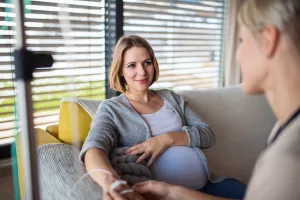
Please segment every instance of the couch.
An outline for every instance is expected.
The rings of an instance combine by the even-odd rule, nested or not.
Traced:
[[[256,160],[261,151],[266,147],[268,136],[275,122],[274,116],[263,95],[257,95],[249,96],[244,94],[241,90],[240,85],[225,88],[204,90],[182,91],[176,91],[187,99],[192,108],[198,113],[201,119],[210,124],[215,133],[217,141],[216,146],[204,151],[208,159],[210,171],[215,174],[224,176],[233,177],[247,184]],[[59,120],[58,124],[47,127],[46,130],[39,129],[35,129],[37,140],[37,148],[41,149],[52,144],[71,144],[76,140],[77,149],[75,154],[70,154],[56,153],[65,151],[60,149],[53,153],[55,159],[67,157],[72,157],[74,165],[79,165],[76,160],[76,156],[89,130],[90,123],[94,115],[96,109],[101,101],[79,99],[75,98],[64,98],[61,102]],[[50,179],[58,172],[55,165],[60,161],[54,162],[48,171],[47,177],[43,175],[44,171],[40,171],[40,177],[48,184],[50,184]],[[21,197],[24,193],[21,157],[21,152],[18,144],[17,150],[20,190],[21,188]],[[43,169],[49,159],[45,153],[38,152],[38,160],[39,168]],[[51,185],[57,185],[57,183],[65,181],[68,178],[63,178],[57,177],[52,181]],[[63,173],[73,173],[69,165],[67,171]],[[56,197],[43,198],[45,199],[56,199],[59,195]],[[86,184],[93,184],[90,179]],[[83,170],[83,166],[79,166],[79,170]],[[70,184],[73,182],[69,181],[64,184]],[[48,188],[48,185],[42,187]],[[51,193],[47,195],[55,195]],[[74,141],[74,135],[76,136]]]

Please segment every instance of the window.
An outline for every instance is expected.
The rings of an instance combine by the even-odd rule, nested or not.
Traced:
[[[160,77],[158,82],[152,86],[155,88],[192,89],[219,87],[221,82],[221,65],[223,29],[224,1],[200,0],[159,0],[155,1],[147,0],[124,0],[124,35],[138,35],[146,38],[153,48],[156,54],[160,69]]]
[[[105,64],[109,63],[111,52],[112,41],[119,35],[115,32],[122,33],[121,27],[112,27],[121,24],[119,20],[123,20],[124,35],[138,35],[147,39],[154,49],[160,66],[160,77],[158,82],[154,84],[152,88],[187,89],[193,89],[219,87],[222,80],[222,69],[221,65],[222,51],[223,22],[225,7],[225,0],[123,0],[124,18],[115,17],[119,13],[113,9],[120,8],[112,6],[120,0],[101,1],[95,0],[26,0],[25,5],[25,23],[28,49],[35,51],[41,51],[52,52],[55,62],[52,68],[41,69],[35,70],[32,85],[34,116],[34,122],[35,126],[44,128],[48,125],[57,123],[58,119],[59,105],[61,98],[68,96],[73,96],[91,99],[105,99],[107,90],[105,88],[106,75]],[[14,66],[11,54],[14,48],[14,19],[15,15],[12,11],[14,6],[11,0],[1,0],[0,5],[0,129],[0,143],[9,143],[14,134],[15,120],[14,107],[15,99]],[[107,19],[108,14],[113,18]],[[113,17],[119,19],[114,22]],[[105,27],[109,23],[111,27]]]
[[[59,1],[45,0],[31,0],[25,2],[25,23],[28,49],[35,51],[41,51],[52,52],[55,62],[52,68],[42,69],[37,69],[34,73],[34,80],[32,84],[34,115],[34,125],[44,127],[50,124],[57,123],[58,119],[59,105],[61,98],[68,96],[73,96],[92,99],[105,99],[104,39],[104,16],[105,12],[104,5],[105,1],[89,0],[75,0],[61,1],[65,3],[57,3]],[[1,27],[0,52],[0,89],[1,93],[0,108],[0,138],[10,138],[14,133],[13,129],[15,116],[14,113],[15,89],[13,67],[11,53],[13,50],[15,31],[12,29],[15,24],[13,19],[15,15],[12,13],[13,3],[0,3],[0,23]]]

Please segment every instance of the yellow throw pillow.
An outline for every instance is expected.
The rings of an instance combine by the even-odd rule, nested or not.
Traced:
[[[90,124],[92,120],[92,118],[88,112],[79,104],[77,102],[71,101],[62,101],[61,103],[59,119],[59,127],[58,136],[59,140],[65,143],[69,144],[73,144],[74,142],[79,145],[82,146],[86,137],[87,136],[90,129]]]

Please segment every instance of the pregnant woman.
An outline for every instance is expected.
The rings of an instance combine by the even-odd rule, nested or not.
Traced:
[[[184,98],[169,90],[150,90],[149,87],[159,78],[159,69],[157,61],[152,48],[145,39],[137,36],[121,37],[117,44],[114,52],[112,65],[110,71],[110,87],[122,93],[120,96],[105,100],[100,104],[91,126],[90,131],[81,151],[80,158],[85,165],[88,172],[94,170],[101,169],[108,173],[101,172],[90,174],[94,181],[103,188],[104,199],[111,199],[107,195],[112,185],[119,181],[120,184],[120,177],[114,169],[111,164],[108,156],[114,148],[127,146],[131,147],[125,153],[128,155],[136,154],[140,156],[135,163],[146,161],[155,179],[175,184],[179,184],[197,190],[204,188],[209,181],[209,174],[206,159],[200,149],[212,147],[215,143],[215,136],[210,126],[201,120],[188,105]],[[128,199],[143,199],[129,189],[131,188],[123,182],[116,190],[121,193],[123,190],[130,191],[123,196]]]

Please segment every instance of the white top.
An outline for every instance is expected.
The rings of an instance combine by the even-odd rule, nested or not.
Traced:
[[[169,148],[161,155],[155,160],[151,167],[151,170],[155,179],[163,181],[174,184],[181,185],[194,189],[199,189],[205,186],[207,182],[208,178],[203,164],[200,157],[196,151],[192,148],[185,146],[174,146]],[[160,110],[152,114],[141,114],[141,116],[148,124],[152,133],[152,136],[156,136],[164,133],[171,132],[177,132],[182,131],[181,127],[182,127],[180,116],[174,111],[170,105],[169,106],[165,100],[164,104]]]

